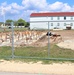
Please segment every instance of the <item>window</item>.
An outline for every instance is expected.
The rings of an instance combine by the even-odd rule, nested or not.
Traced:
[[[53,20],[53,17],[51,17],[51,20]]]
[[[60,20],[60,17],[57,17],[57,20]]]
[[[64,16],[64,20],[66,20],[66,16]]]
[[[71,15],[71,20],[73,20],[73,17]]]
[[[73,26],[73,23],[71,23],[71,26]]]
[[[57,26],[61,25],[59,24],[61,23],[57,23]]]
[[[64,26],[66,26],[66,23],[64,23]]]
[[[51,23],[51,26],[53,26],[53,23]]]

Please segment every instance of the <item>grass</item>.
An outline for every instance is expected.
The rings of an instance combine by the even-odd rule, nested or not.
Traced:
[[[4,28],[0,28],[0,32],[10,32],[11,30],[11,28],[5,28],[5,31]],[[14,31],[22,31],[27,30],[27,28],[14,28]]]
[[[11,47],[0,47],[0,57],[1,59],[6,57],[11,56]]]
[[[48,55],[48,47],[47,46],[45,47],[17,47],[19,48],[16,47],[14,52],[15,56],[23,56],[20,58],[19,57],[14,59],[14,60],[18,60],[29,61],[37,61],[37,59],[26,59],[23,57],[36,57],[45,58],[49,58]],[[67,59],[72,58],[74,59],[74,51],[73,50],[60,48],[54,44],[54,45],[49,46],[51,47],[50,50],[50,58],[69,58]],[[0,47],[0,59],[4,59],[4,57],[6,57],[11,56],[12,52],[11,47]],[[44,60],[45,63],[48,63],[49,60]],[[40,61],[41,60],[42,62],[42,59],[38,60]],[[20,59],[22,58],[23,58],[25,59]]]
[[[50,52],[51,56],[51,57],[62,58],[74,58],[74,51],[73,50],[61,48],[55,45],[50,46],[52,47]]]

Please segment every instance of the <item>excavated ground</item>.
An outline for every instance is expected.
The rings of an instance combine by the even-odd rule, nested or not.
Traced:
[[[50,44],[54,44],[55,43],[58,46],[62,48],[68,48],[68,49],[71,49],[74,50],[74,30],[60,30],[60,31],[57,30],[57,31],[54,30],[54,31],[51,31],[52,33],[55,33],[61,35],[60,37],[58,37],[55,39],[55,37],[53,38],[52,37],[49,37],[49,42],[50,42]],[[31,44],[31,46],[42,47],[42,46],[46,46],[48,44],[48,36],[45,35],[37,41]],[[54,40],[55,39],[55,40]]]
[[[27,31],[25,32],[15,32],[14,40],[15,42],[14,43],[15,47],[18,46],[18,47],[21,46],[28,46],[41,47],[46,46],[48,43],[48,36],[46,35],[47,33],[47,31]],[[53,30],[55,31],[51,31],[51,33],[55,33],[60,35],[60,37],[57,37],[55,40],[55,37],[51,37],[50,35],[49,40],[50,44],[53,44],[54,43],[58,46],[64,48],[66,48],[74,50],[74,30]],[[11,46],[11,45],[10,41],[9,43],[10,39],[8,39],[4,42],[3,43],[1,39],[0,40],[0,46]],[[3,36],[2,38],[4,39],[6,37]],[[4,35],[5,35],[5,33],[1,34]],[[9,37],[9,36],[10,35],[6,36]],[[1,38],[1,35],[0,37]]]

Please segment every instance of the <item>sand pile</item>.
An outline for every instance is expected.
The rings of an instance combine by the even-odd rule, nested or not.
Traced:
[[[66,40],[64,41],[59,43],[56,45],[62,48],[65,48],[74,50],[74,40]]]

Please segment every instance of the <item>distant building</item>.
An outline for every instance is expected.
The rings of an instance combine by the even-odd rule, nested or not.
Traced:
[[[0,28],[7,28],[11,26],[11,23],[5,23],[5,24],[2,22],[0,22]]]
[[[3,27],[4,27],[4,23],[2,22],[0,22],[0,28]]]
[[[30,16],[30,29],[48,29],[48,25],[49,23],[49,28],[52,29],[74,29],[74,12],[49,12],[47,13],[32,13]]]

